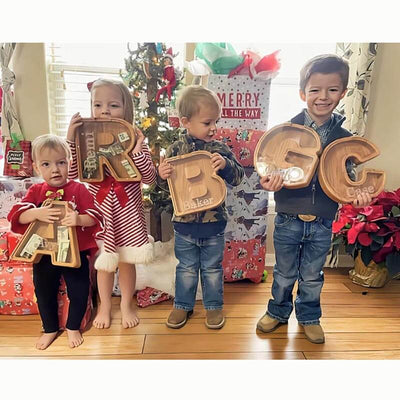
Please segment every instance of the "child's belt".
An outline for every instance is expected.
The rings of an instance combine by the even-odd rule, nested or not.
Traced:
[[[314,221],[317,217],[315,215],[305,214],[298,214],[297,217],[301,220],[305,222],[310,222]]]

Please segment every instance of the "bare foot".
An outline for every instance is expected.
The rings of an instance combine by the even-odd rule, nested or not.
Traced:
[[[51,333],[44,333],[38,340],[36,344],[36,348],[40,350],[44,350],[45,349],[54,341],[57,336],[58,332],[53,332]]]
[[[123,304],[121,301],[121,309],[122,319],[121,323],[124,328],[129,328],[134,327],[138,325],[140,320],[137,316],[134,308],[132,302],[128,304]]]
[[[110,327],[111,321],[111,301],[110,304],[100,303],[98,311],[96,316],[93,322],[93,326],[94,326],[99,329],[106,329]]]
[[[72,330],[66,329],[68,338],[69,346],[72,348],[80,346],[83,342],[84,341],[82,336],[79,330]]]

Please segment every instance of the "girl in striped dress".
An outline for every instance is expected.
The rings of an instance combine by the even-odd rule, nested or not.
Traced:
[[[140,130],[136,129],[136,144],[130,155],[142,177],[142,182],[120,182],[115,181],[106,166],[105,173],[106,177],[102,183],[89,183],[88,188],[95,199],[95,204],[102,212],[106,221],[106,232],[100,237],[99,252],[95,264],[100,301],[98,312],[92,325],[100,329],[109,328],[111,323],[111,297],[116,269],[119,268],[119,283],[121,291],[121,304],[122,324],[125,329],[136,326],[139,322],[133,302],[136,280],[135,263],[149,263],[153,257],[153,245],[149,242],[144,215],[142,200],[141,183],[148,184],[154,183],[156,179],[156,173],[148,147],[144,141],[145,137]],[[89,89],[91,93],[91,115],[95,118],[121,118],[133,125],[133,103],[131,95],[128,89],[122,82],[100,79],[93,82]],[[74,141],[75,131],[82,123],[80,114],[76,113],[72,116],[67,135],[67,141],[71,149],[73,157],[73,165],[70,170],[69,179],[78,178],[77,159],[76,150]]]

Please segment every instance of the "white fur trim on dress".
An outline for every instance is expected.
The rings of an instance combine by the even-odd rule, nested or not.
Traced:
[[[115,272],[117,269],[118,264],[119,260],[119,256],[117,253],[113,253],[105,252],[103,249],[97,257],[94,264],[95,269],[98,270],[109,272]]]
[[[154,258],[154,251],[152,242],[138,247],[125,246],[127,247],[117,247],[117,251],[119,255],[119,261],[124,262],[131,264],[135,264],[139,263],[146,264],[150,263]]]

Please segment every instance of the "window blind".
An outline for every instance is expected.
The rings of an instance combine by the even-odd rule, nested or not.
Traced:
[[[87,83],[99,78],[122,80],[121,75],[124,71],[122,69],[105,66],[81,65],[71,63],[63,53],[62,48],[63,44],[49,43],[46,46],[49,110],[51,129],[52,133],[62,136],[66,135],[69,123],[72,115],[79,111],[82,117],[90,118],[90,94],[87,88]],[[120,62],[124,61],[122,54]]]

